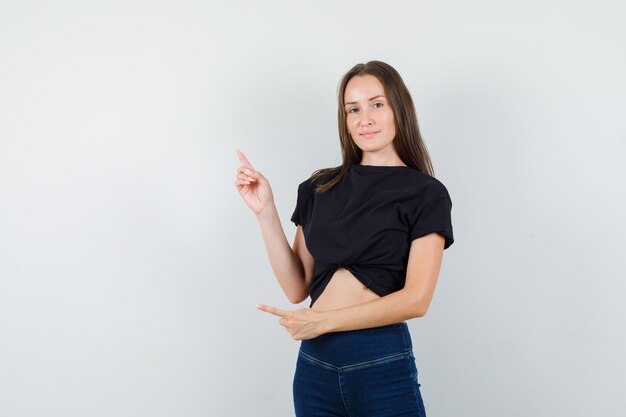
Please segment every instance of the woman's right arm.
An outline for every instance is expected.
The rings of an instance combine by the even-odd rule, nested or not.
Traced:
[[[235,185],[242,198],[255,214],[259,223],[272,269],[280,285],[290,302],[297,304],[307,298],[313,273],[313,258],[305,244],[301,225],[298,225],[294,242],[293,251],[286,238],[274,202],[273,195],[269,181],[258,171],[253,167],[241,151],[237,150],[238,157],[242,163],[237,169],[237,177],[235,181]]]
[[[272,269],[282,289],[291,303],[297,304],[305,300],[308,296],[313,273],[314,260],[307,248],[303,237],[302,226],[298,225],[292,249],[286,238],[275,206],[273,204],[257,215],[261,231]]]

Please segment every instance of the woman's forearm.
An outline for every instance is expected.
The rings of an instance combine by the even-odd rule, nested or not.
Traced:
[[[295,303],[307,297],[305,286],[304,271],[302,263],[294,252],[286,238],[276,207],[272,204],[261,213],[257,215],[266,250],[269,258],[272,269],[280,285],[290,302]]]
[[[382,326],[394,323],[405,321],[409,319],[424,316],[428,307],[418,300],[405,289],[400,290],[380,298],[363,303],[328,311],[320,312],[323,316],[323,329],[327,332],[354,330],[366,328]]]

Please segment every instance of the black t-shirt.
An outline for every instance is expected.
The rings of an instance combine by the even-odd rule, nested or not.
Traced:
[[[330,180],[330,174],[320,177],[314,183],[310,178],[299,184],[296,206],[290,221],[302,226],[306,245],[314,260],[314,275],[310,291],[311,307],[324,290],[336,269],[343,267],[380,297],[404,288],[410,244],[412,240],[434,232],[442,234],[445,238],[444,250],[454,242],[451,218],[452,201],[445,186],[435,178],[409,167],[361,165],[357,163],[352,165],[340,182],[324,193],[314,193],[315,186]]]

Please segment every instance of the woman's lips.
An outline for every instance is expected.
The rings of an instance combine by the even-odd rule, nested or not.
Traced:
[[[361,135],[368,138],[373,136],[377,134],[378,133],[380,132],[369,132],[367,133],[362,133]]]

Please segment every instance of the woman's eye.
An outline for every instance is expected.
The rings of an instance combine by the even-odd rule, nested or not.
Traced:
[[[352,113],[354,109],[355,110],[358,110],[356,108],[352,108],[348,110],[348,113]]]
[[[379,105],[380,105],[381,108],[383,105],[383,103],[375,103],[374,106]]]

